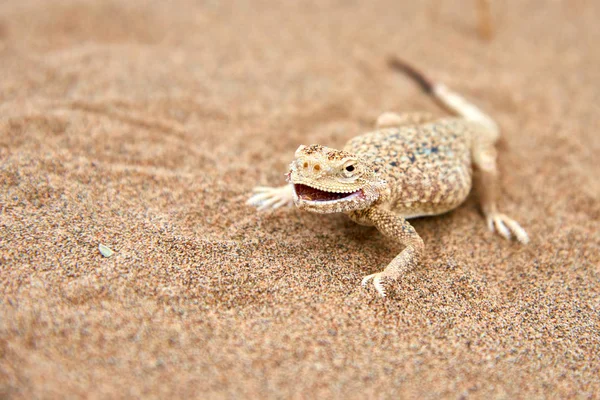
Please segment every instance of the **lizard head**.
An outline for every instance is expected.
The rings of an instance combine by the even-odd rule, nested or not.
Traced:
[[[295,205],[300,209],[320,213],[326,213],[345,212],[367,208],[379,198],[381,188],[385,186],[385,182],[379,179],[369,164],[354,154],[317,145],[302,146],[296,150],[295,159],[291,164],[288,176],[288,181],[293,184],[294,190],[293,196]]]

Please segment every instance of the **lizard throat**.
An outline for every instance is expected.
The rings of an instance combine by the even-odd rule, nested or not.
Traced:
[[[352,192],[343,193],[337,192],[331,192],[325,191],[301,184],[294,184],[294,189],[296,194],[300,200],[315,202],[333,202],[348,199],[363,199],[366,198],[362,189]]]

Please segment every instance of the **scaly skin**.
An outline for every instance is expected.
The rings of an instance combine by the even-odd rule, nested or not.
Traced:
[[[434,85],[415,69],[397,60],[392,60],[391,65],[412,77],[445,107],[461,118],[434,119],[429,113],[405,114],[385,113],[380,116],[377,123],[378,130],[354,138],[347,143],[343,150],[337,150],[318,145],[300,146],[297,150],[288,175],[289,185],[277,188],[257,187],[248,203],[261,209],[276,208],[293,202],[299,209],[319,213],[343,212],[357,223],[376,227],[383,234],[404,246],[403,251],[395,257],[383,271],[364,277],[363,285],[372,279],[376,289],[382,296],[386,295],[384,281],[397,279],[420,263],[424,252],[423,241],[407,220],[415,217],[435,215],[450,211],[462,203],[471,190],[473,165],[480,169],[479,189],[482,208],[490,229],[508,239],[513,236],[522,243],[528,243],[528,236],[518,223],[497,211],[496,201],[497,177],[495,142],[500,134],[494,121],[474,106],[442,85]]]

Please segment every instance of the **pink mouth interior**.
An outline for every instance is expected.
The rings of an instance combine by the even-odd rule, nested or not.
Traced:
[[[358,192],[342,193],[337,193],[322,191],[318,189],[313,188],[306,185],[298,184],[294,184],[294,188],[297,195],[300,199],[308,201],[328,201],[339,200],[348,197]]]

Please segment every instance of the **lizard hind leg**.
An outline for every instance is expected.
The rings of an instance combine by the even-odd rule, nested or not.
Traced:
[[[289,206],[293,204],[293,188],[291,184],[279,187],[267,187],[261,186],[253,188],[253,194],[246,202],[246,204],[257,207],[260,212],[267,209],[276,209],[287,205]]]
[[[431,113],[420,112],[404,113],[400,114],[391,112],[385,112],[379,116],[376,122],[376,129],[394,128],[413,125],[418,125],[434,121],[436,119]]]
[[[498,233],[504,238],[509,239],[514,236],[518,241],[524,244],[529,243],[529,238],[525,230],[515,221],[506,215],[499,212],[497,207],[498,189],[497,153],[494,144],[496,137],[494,133],[490,133],[484,126],[479,125],[474,133],[472,153],[473,162],[479,170],[478,178],[476,184],[480,199],[481,207],[486,219],[489,230]]]
[[[379,294],[383,297],[385,297],[387,293],[382,283],[382,273],[375,273],[370,275],[366,276],[362,279],[361,284],[362,286],[366,286],[368,282],[372,279],[373,279],[373,283],[375,288]]]

